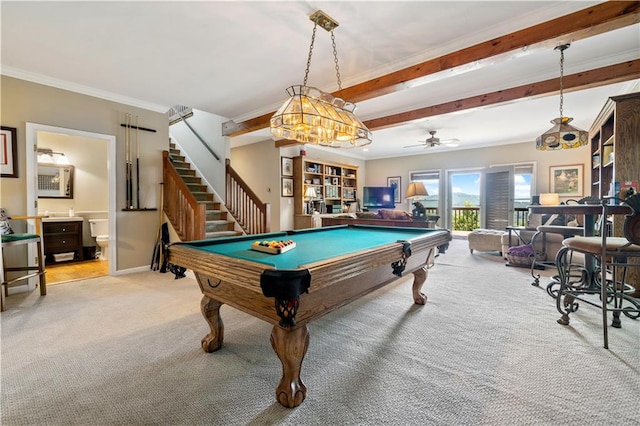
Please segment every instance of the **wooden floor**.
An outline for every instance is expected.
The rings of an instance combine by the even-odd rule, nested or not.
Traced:
[[[83,279],[104,276],[108,275],[108,261],[103,261],[96,259],[86,261],[65,263],[46,265],[46,279],[47,285],[56,284]]]

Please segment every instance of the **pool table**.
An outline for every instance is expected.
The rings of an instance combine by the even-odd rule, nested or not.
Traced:
[[[202,292],[201,311],[211,330],[202,340],[202,348],[207,352],[214,352],[222,346],[224,327],[220,314],[221,305],[226,304],[273,324],[270,341],[282,364],[283,375],[276,389],[276,398],[281,405],[292,408],[301,404],[305,400],[307,390],[300,377],[302,362],[309,344],[308,323],[377,289],[408,273],[413,273],[413,302],[424,305],[427,297],[420,291],[438,251],[443,253],[452,237],[449,230],[351,225],[338,226],[218,239],[173,243],[168,248],[168,260],[173,270],[187,268],[193,271]],[[282,254],[270,254],[252,250],[252,242],[293,240],[296,247]]]

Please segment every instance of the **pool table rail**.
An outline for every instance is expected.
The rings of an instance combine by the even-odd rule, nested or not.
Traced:
[[[300,377],[303,360],[309,344],[308,323],[400,279],[392,265],[401,263],[404,268],[402,276],[413,274],[412,293],[414,303],[424,305],[428,298],[421,291],[438,251],[443,252],[451,239],[451,233],[447,230],[423,230],[421,234],[405,239],[303,264],[294,269],[281,269],[262,263],[214,253],[186,243],[170,244],[168,259],[172,264],[183,266],[193,270],[203,295],[201,302],[201,311],[211,330],[200,342],[204,351],[211,352],[218,350],[223,344],[224,326],[220,313],[221,304],[226,304],[272,324],[271,344],[282,364],[282,376],[276,390],[276,399],[283,406],[292,408],[301,404],[305,399],[307,390]]]

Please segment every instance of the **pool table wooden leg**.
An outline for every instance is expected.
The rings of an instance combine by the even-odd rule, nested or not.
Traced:
[[[412,289],[414,301],[415,304],[423,305],[426,304],[427,298],[425,294],[421,292],[422,287],[426,280],[428,275],[428,270],[434,263],[434,257],[435,249],[431,248],[427,257],[427,261],[425,266],[413,272],[414,278]]]
[[[300,378],[301,366],[309,344],[309,333],[306,325],[302,325],[292,329],[274,325],[271,335],[271,343],[274,350],[282,363],[283,375],[276,389],[276,398],[281,405],[289,408],[293,408],[301,404],[306,397],[307,389]]]
[[[423,305],[426,304],[427,298],[425,294],[421,292],[422,287],[425,281],[428,274],[426,267],[423,267],[413,272],[414,278],[412,289],[414,301],[415,304]]]
[[[204,351],[209,352],[213,352],[219,349],[222,345],[224,334],[224,325],[219,313],[222,303],[216,300],[210,298],[205,295],[201,301],[201,311],[212,331],[202,339],[201,344]]]

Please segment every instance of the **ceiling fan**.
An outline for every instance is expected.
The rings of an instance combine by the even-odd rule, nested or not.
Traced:
[[[441,140],[440,138],[435,137],[436,131],[434,130],[429,131],[430,137],[423,141],[417,141],[421,143],[414,145],[406,146],[403,148],[409,148],[413,147],[422,146],[425,148],[433,147],[439,145],[444,145],[454,147],[458,146],[457,141],[458,143],[459,139],[445,139]]]

